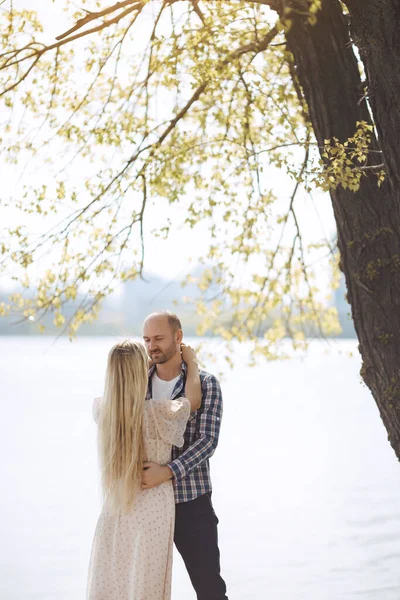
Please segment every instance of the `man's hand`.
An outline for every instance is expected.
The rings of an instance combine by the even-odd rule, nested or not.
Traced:
[[[143,462],[142,479],[142,489],[149,489],[157,486],[161,484],[170,479],[173,475],[171,469],[167,466],[163,466],[153,462]]]

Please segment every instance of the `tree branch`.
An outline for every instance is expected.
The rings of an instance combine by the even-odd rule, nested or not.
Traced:
[[[90,22],[97,19],[130,5],[134,4],[138,5],[143,3],[136,0],[123,0],[101,11],[94,12],[85,10],[86,16],[78,20],[74,26],[64,33],[59,35],[54,39],[61,40],[67,37]]]
[[[150,148],[155,148],[160,146],[170,133],[176,126],[179,121],[184,117],[191,107],[200,97],[210,83],[212,79],[207,79],[198,87],[186,104],[179,112],[174,119],[171,120],[168,126],[157,141],[144,147],[139,150],[129,159],[128,164],[132,164],[137,159],[139,155]],[[279,33],[279,29],[275,26],[260,41],[244,45],[232,52],[221,62],[220,67],[221,68],[227,65],[235,59],[249,52],[260,52],[266,49],[274,37]]]
[[[248,3],[263,5],[268,7],[272,10],[276,11],[277,13],[282,12],[283,7],[282,5],[282,1],[280,0],[247,0]]]
[[[24,80],[41,57],[46,53],[54,49],[57,49],[66,44],[80,38],[102,30],[110,26],[119,22],[123,18],[132,12],[136,9],[140,10],[145,6],[146,2],[138,2],[112,19],[101,24],[91,29],[82,32],[73,36],[65,38],[57,43],[47,46],[43,46],[40,50],[38,49],[33,50],[32,53],[20,59],[14,60],[14,62],[8,62],[9,58],[0,66],[0,70],[3,70],[17,64],[20,64],[34,57],[35,60],[26,72],[21,76],[17,82],[1,91],[0,96],[4,95],[16,87]],[[22,51],[29,48],[29,46],[14,51],[14,57],[18,56]],[[5,56],[10,53],[4,53],[0,58]]]

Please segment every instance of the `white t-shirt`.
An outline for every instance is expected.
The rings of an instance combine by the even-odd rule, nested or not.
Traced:
[[[160,379],[155,370],[152,379],[152,398],[156,400],[165,399],[167,398],[170,399],[176,384],[179,379],[179,375],[175,378],[169,381],[167,381]]]

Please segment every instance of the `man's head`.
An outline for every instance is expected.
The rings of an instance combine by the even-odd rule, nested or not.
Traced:
[[[167,311],[152,313],[145,320],[143,326],[143,338],[149,355],[155,364],[164,364],[170,360],[180,352],[180,346],[183,334],[181,324],[179,318],[174,314]]]

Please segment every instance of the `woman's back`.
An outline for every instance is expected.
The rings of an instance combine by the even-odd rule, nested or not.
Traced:
[[[165,399],[158,400],[150,399],[145,402],[144,418],[143,423],[143,430],[144,452],[146,461],[152,461],[162,464],[169,462],[171,458],[172,445],[179,447],[183,445],[184,441],[183,436],[188,418],[190,414],[190,402],[185,398],[180,398],[175,400]],[[93,415],[96,422],[98,422],[101,398],[95,398],[93,405]]]
[[[170,480],[154,488],[141,490],[139,486],[131,510],[126,514],[116,512],[106,499],[97,526],[89,570],[88,600],[126,600],[127,598],[153,600],[170,600],[175,507],[172,481]],[[144,459],[164,464],[170,460],[172,445],[182,446],[184,433],[190,412],[190,404],[186,397],[174,400],[165,399],[159,400],[150,399],[145,402],[143,425]],[[99,419],[100,399],[96,399],[93,408],[95,420]]]

